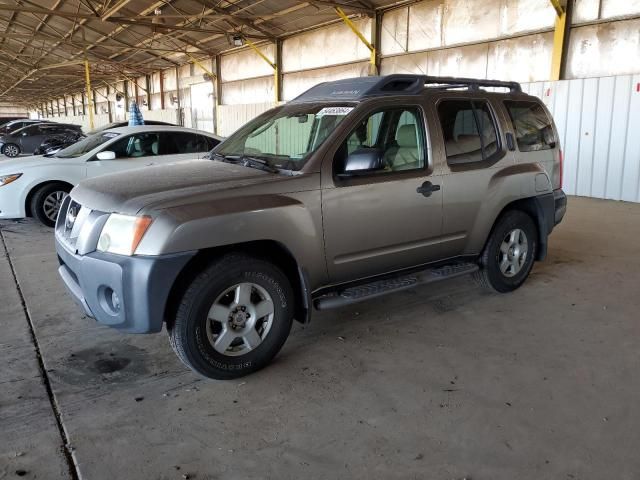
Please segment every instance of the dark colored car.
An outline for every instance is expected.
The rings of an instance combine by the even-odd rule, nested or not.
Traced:
[[[114,122],[102,127],[97,128],[88,133],[89,135],[102,132],[102,131],[110,129],[129,126],[129,121],[122,121],[120,122]],[[145,120],[144,123],[146,125],[156,125],[177,126],[171,123],[159,121],[149,120]]]
[[[56,134],[45,139],[41,144],[33,153],[35,155],[50,155],[55,153],[60,150],[72,145],[86,136],[79,131],[70,131],[59,134]]]
[[[25,127],[31,125],[41,123],[54,123],[52,122],[43,122],[42,120],[24,119],[14,119],[16,120],[9,121],[0,125],[0,135],[11,133],[17,130]]]
[[[11,133],[0,136],[0,153],[10,157],[16,157],[22,153],[26,152],[30,153],[40,146],[44,140],[53,136],[63,134],[75,132],[82,133],[81,127],[78,125],[54,123],[38,123],[38,124],[26,126]]]

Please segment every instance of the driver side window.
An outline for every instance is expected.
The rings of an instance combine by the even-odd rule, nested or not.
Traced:
[[[369,170],[373,173],[403,171],[421,169],[426,166],[426,155],[424,127],[421,114],[419,108],[391,108],[373,112],[356,126],[336,153],[335,166],[337,173],[343,173],[355,170]],[[362,159],[365,155],[368,163],[363,169]],[[354,169],[351,164],[355,165],[360,167]]]
[[[159,154],[159,133],[145,133],[136,134],[123,138],[110,145],[104,150],[112,151],[115,153],[116,159],[122,159],[142,157],[155,156]]]

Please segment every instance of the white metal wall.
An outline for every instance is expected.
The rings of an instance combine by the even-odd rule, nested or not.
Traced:
[[[555,82],[539,82],[522,85],[524,90],[541,98],[553,114],[559,133],[564,153],[564,188],[567,194],[599,198],[640,202],[640,75],[623,75],[621,76],[570,80]]]

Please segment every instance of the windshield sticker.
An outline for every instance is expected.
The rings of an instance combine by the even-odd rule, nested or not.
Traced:
[[[120,133],[111,132],[107,132],[103,134],[103,137],[108,138],[114,138],[120,135],[118,134]]]
[[[320,110],[316,115],[316,117],[327,115],[338,116],[343,116],[349,114],[355,107],[325,107]]]

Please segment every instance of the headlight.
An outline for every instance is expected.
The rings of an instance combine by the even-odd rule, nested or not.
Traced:
[[[13,182],[22,176],[22,173],[18,173],[16,174],[12,174],[8,175],[0,176],[0,186],[3,186]]]
[[[148,216],[131,216],[116,214],[111,214],[103,228],[98,241],[97,249],[98,251],[124,255],[133,255],[148,228],[152,222],[152,218]]]

